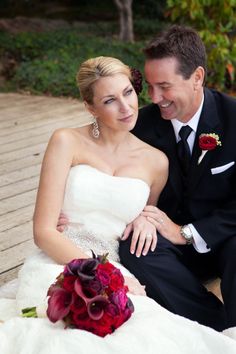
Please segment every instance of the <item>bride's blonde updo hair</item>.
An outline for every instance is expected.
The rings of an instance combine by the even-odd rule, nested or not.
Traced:
[[[82,63],[76,77],[81,97],[85,101],[89,104],[93,104],[93,97],[94,95],[93,90],[93,86],[101,77],[105,77],[112,76],[118,74],[123,74],[127,76],[131,81],[131,72],[130,68],[117,58],[100,56],[100,57],[91,58]]]

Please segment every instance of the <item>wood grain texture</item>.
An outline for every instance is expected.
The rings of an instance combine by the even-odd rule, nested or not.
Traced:
[[[42,159],[49,139],[54,130],[64,127],[77,127],[86,124],[91,120],[91,116],[86,112],[82,103],[74,99],[56,98],[40,96],[34,96],[11,93],[9,94],[0,94],[0,285],[1,285],[15,278],[25,259],[35,248],[32,235],[32,219],[39,178]]]

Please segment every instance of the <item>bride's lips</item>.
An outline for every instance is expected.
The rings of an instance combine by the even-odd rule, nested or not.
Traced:
[[[130,115],[120,119],[118,120],[125,123],[131,122],[133,119],[133,114]]]

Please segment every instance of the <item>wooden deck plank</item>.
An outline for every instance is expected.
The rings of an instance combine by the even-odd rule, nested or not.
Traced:
[[[0,135],[1,137],[10,136],[13,134],[17,134],[23,131],[23,132],[31,129],[40,127],[44,125],[52,124],[56,124],[61,121],[65,121],[66,122],[61,124],[60,123],[60,127],[67,126],[67,122],[66,121],[69,119],[73,119],[74,118],[75,123],[77,122],[78,124],[78,119],[74,111],[71,112],[64,112],[66,116],[61,116],[57,113],[53,112],[51,117],[50,118],[49,113],[45,113],[45,117],[47,117],[47,119],[42,119],[40,114],[36,114],[38,115],[33,120],[31,115],[26,117],[28,119],[24,121],[26,122],[16,124],[16,122],[10,127],[11,129],[9,130],[9,127],[2,127],[1,130]],[[83,117],[82,113],[80,116]],[[78,116],[80,115],[77,112]],[[1,126],[3,125],[2,123]]]
[[[41,168],[41,164],[37,164],[39,165],[35,165],[23,168],[16,171],[15,171],[1,175],[0,176],[0,187],[7,186],[16,182],[21,181],[25,179],[34,177],[39,175]]]
[[[0,273],[0,286],[3,285],[8,282],[16,278],[19,271],[23,263],[24,262],[20,263],[15,267],[16,268],[10,269],[9,268],[4,272]]]
[[[8,214],[10,212],[12,212],[18,210],[22,207],[26,207],[35,203],[36,195],[37,190],[35,189],[19,194],[9,198],[1,200],[0,211],[0,216]]]
[[[59,117],[64,118],[67,116],[74,116],[88,114],[81,110],[80,106],[64,107],[64,108],[60,105],[55,107],[44,107],[44,111],[43,114],[40,110],[36,111],[37,110],[30,111],[26,109],[24,112],[15,109],[5,110],[1,110],[1,117],[5,117],[1,119],[1,125],[2,129],[12,128],[15,130],[20,127],[27,125],[29,121],[33,122],[38,120],[40,118],[41,122],[48,120],[49,118],[54,119],[55,122]],[[61,112],[64,112],[62,117]]]
[[[18,272],[22,265],[26,256],[32,252],[35,247],[33,242],[32,223],[32,219],[42,160],[49,137],[55,129],[63,127],[74,127],[86,124],[91,120],[91,116],[86,112],[82,103],[77,100],[69,99],[24,95],[11,93],[9,94],[0,94],[0,213],[0,285],[16,277]]]
[[[32,239],[31,239],[19,244],[18,244],[13,247],[9,249],[3,250],[1,253],[0,274],[7,271],[9,269],[15,268],[16,267],[20,264],[22,264],[25,258],[26,257],[32,253],[36,248],[36,247]]]
[[[24,224],[32,219],[34,208],[34,204],[25,207],[21,207],[20,209],[4,214],[0,216],[0,232],[4,232],[10,229],[19,225]]]
[[[2,232],[0,232],[0,241],[1,239],[0,246],[0,251],[11,248],[16,244],[18,244],[26,241],[30,239],[32,239],[32,220],[29,221],[25,223],[11,228],[6,231]]]
[[[43,152],[30,156],[29,156],[26,158],[24,157],[20,159],[0,164],[0,175],[4,175],[11,172],[21,170],[24,168],[40,164],[42,161],[44,152],[42,151]]]
[[[31,144],[30,142],[34,143],[34,140],[41,138],[43,141],[48,141],[48,137],[50,136],[53,131],[63,126],[70,127],[76,127],[78,123],[77,117],[72,117],[62,118],[55,123],[55,119],[47,122],[48,123],[43,125],[41,121],[40,124],[35,124],[31,123],[28,127],[28,131],[29,137],[26,141],[25,136],[26,132],[24,128],[20,131],[9,134],[1,137],[1,151],[2,153],[6,151],[12,151],[12,149],[17,149],[21,147],[27,146]],[[12,144],[14,141],[14,145]]]
[[[4,153],[0,154],[0,163],[4,162],[8,162],[17,160],[22,158],[26,158],[29,156],[44,152],[47,144],[46,143],[43,143],[27,147],[22,149],[14,150],[13,153],[11,152]]]
[[[4,199],[18,195],[28,191],[37,189],[39,180],[39,178],[38,176],[34,176],[36,177],[27,178],[23,180],[18,181],[7,186],[0,187],[0,202],[2,198],[3,199]]]

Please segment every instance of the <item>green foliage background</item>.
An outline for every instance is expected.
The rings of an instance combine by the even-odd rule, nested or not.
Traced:
[[[23,33],[16,35],[10,35],[4,32],[0,32],[0,41],[3,45],[0,54],[16,60],[17,64],[14,68],[4,74],[8,77],[8,81],[0,90],[5,91],[20,90],[29,91],[35,94],[48,94],[56,96],[66,96],[79,97],[79,93],[75,82],[76,73],[81,63],[88,58],[100,55],[117,57],[132,67],[136,67],[142,70],[143,64],[143,59],[142,48],[145,42],[141,41],[128,45],[112,38],[85,34],[78,31],[63,31],[59,31],[40,33]],[[147,101],[146,100],[144,91],[140,98],[141,102]]]
[[[10,34],[6,32],[0,32],[0,57],[3,62],[14,63],[4,66],[3,74],[7,80],[0,87],[0,91],[28,91],[35,94],[45,94],[57,96],[66,96],[79,97],[75,79],[76,73],[82,61],[90,57],[101,55],[116,56],[132,67],[138,68],[142,73],[144,60],[142,49],[148,41],[157,33],[171,23],[180,23],[192,26],[198,30],[206,46],[208,55],[208,70],[207,85],[226,91],[235,92],[236,86],[235,82],[236,48],[235,34],[236,24],[236,0],[163,0],[159,1],[153,0],[148,0],[144,3],[140,0],[135,0],[133,4],[134,16],[134,28],[136,39],[136,43],[122,43],[116,38],[119,30],[116,11],[110,10],[115,8],[108,0],[103,3],[103,9],[107,6],[106,16],[99,21],[93,17],[95,13],[100,16],[96,11],[97,2],[93,1],[89,2],[84,1],[80,2],[82,19],[89,18],[86,22],[80,22],[76,29],[68,29],[46,32],[35,33],[31,32],[15,34]],[[145,85],[140,97],[140,103],[145,104],[149,101]],[[27,2],[33,8],[38,2],[32,0]],[[7,4],[9,0],[0,0],[5,2]],[[19,6],[19,1],[15,3]]]
[[[192,26],[198,31],[206,47],[208,58],[208,70],[207,85],[223,90],[231,89],[235,89],[236,46],[236,41],[235,37],[236,31],[236,0],[167,0],[167,14],[173,23],[178,23]]]

